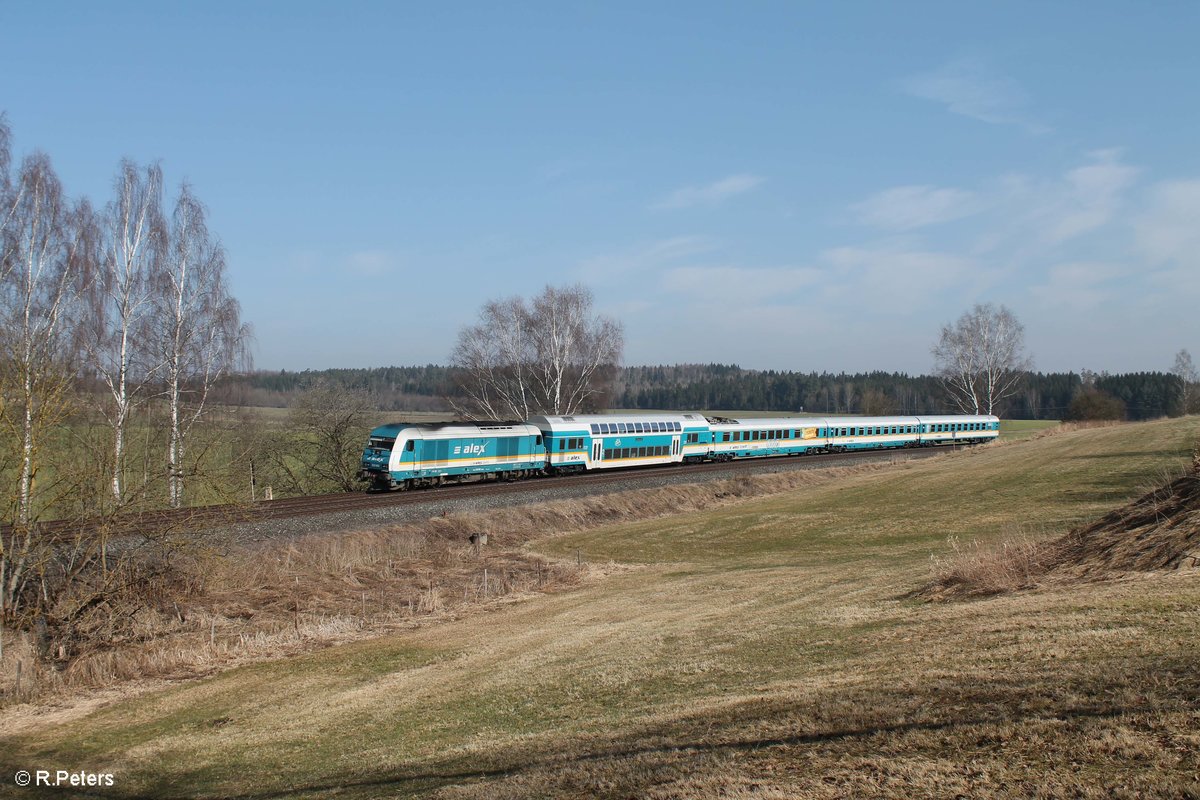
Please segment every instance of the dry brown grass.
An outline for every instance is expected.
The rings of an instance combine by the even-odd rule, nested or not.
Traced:
[[[590,577],[624,569],[610,563],[595,565],[573,556],[555,558],[528,553],[523,546],[531,540],[626,522],[715,508],[752,497],[776,494],[889,468],[887,464],[791,471],[703,483],[646,489],[481,512],[434,517],[421,524],[396,525],[380,529],[314,535],[235,548],[220,557],[192,563],[182,583],[192,589],[172,602],[137,611],[130,640],[80,653],[58,670],[35,658],[31,645],[7,649],[0,673],[0,705],[31,702],[40,697],[154,679],[176,680],[199,677],[236,665],[294,655],[319,648],[460,617],[464,609],[571,588]],[[469,535],[486,531],[487,546],[471,546]],[[22,685],[15,684],[16,662],[22,662]]]

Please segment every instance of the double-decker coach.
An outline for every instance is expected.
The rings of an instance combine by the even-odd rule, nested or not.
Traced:
[[[568,473],[609,468],[643,466],[681,462],[685,460],[704,460],[711,442],[708,422],[702,415],[687,413],[644,414],[541,416],[533,417],[528,421],[544,434],[547,454],[547,471],[554,473]]]

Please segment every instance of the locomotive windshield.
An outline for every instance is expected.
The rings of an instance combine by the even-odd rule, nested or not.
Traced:
[[[393,447],[395,442],[395,438],[377,437],[373,436],[369,438],[368,445],[368,449],[374,449],[390,451]]]

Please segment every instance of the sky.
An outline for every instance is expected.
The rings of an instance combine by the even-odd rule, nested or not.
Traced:
[[[226,248],[232,289],[255,332],[254,366],[266,370],[446,363],[457,333],[489,299],[534,295],[547,285],[583,284],[594,292],[596,309],[625,325],[625,364],[719,362],[759,369],[929,372],[938,331],[977,303],[1005,304],[1025,323],[1027,348],[1039,370],[1168,370],[1181,347],[1200,357],[1200,4],[1192,2],[496,3],[339,2],[71,3],[0,0],[0,107],[13,131],[15,157],[45,150],[71,194],[107,203],[120,158],[161,163],[172,195],[185,180],[209,209],[210,226]]]

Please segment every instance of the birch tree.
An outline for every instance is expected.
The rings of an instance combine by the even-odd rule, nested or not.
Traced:
[[[11,604],[20,591],[35,543],[34,524],[38,511],[35,501],[35,484],[47,433],[66,418],[71,410],[77,340],[74,327],[78,309],[77,301],[89,277],[94,228],[91,209],[85,202],[70,206],[47,156],[35,154],[24,159],[15,182],[6,182],[3,218],[3,259],[0,263],[0,422],[7,441],[14,451],[11,457],[14,472],[9,517],[13,525],[6,541],[0,536],[0,613]]]
[[[522,298],[511,298],[506,300],[488,302],[481,311],[479,324],[465,328],[460,333],[450,360],[452,367],[457,368],[456,384],[460,396],[451,401],[457,411],[468,416],[492,419],[526,419],[536,413],[536,404],[530,385],[531,353],[533,349],[529,315]]]
[[[1188,350],[1184,348],[1176,354],[1174,364],[1171,372],[1179,378],[1181,385],[1180,392],[1181,410],[1183,414],[1190,414],[1200,411],[1200,375]]]
[[[126,429],[135,410],[147,399],[148,385],[161,368],[161,354],[148,347],[154,310],[153,282],[165,256],[167,230],[162,211],[162,171],[157,165],[141,170],[130,161],[122,161],[115,183],[115,199],[107,206],[103,218],[104,252],[90,298],[92,329],[88,345],[88,363],[107,391],[108,402],[102,407],[105,420],[112,433],[110,489],[112,501],[119,509],[125,502]]]
[[[535,414],[564,415],[600,407],[610,389],[623,348],[623,331],[618,321],[592,311],[593,296],[585,287],[579,285],[561,288],[549,286],[529,303],[519,297],[487,303],[481,313],[480,322],[461,331],[450,361],[457,370],[458,397],[453,401],[458,412],[477,417],[526,419]]]
[[[158,339],[168,417],[168,444],[167,463],[168,503],[176,509],[184,504],[187,448],[196,423],[204,416],[209,394],[215,383],[244,361],[249,330],[241,323],[239,303],[230,295],[226,281],[224,251],[208,230],[205,209],[185,183],[175,205],[169,229],[165,264],[157,279],[155,326]]]
[[[959,411],[966,414],[995,414],[1003,400],[1016,392],[1022,377],[1032,366],[1032,361],[1024,352],[1024,327],[1004,305],[976,304],[971,311],[964,313],[956,322],[942,327],[938,342],[932,349],[936,373],[952,401]]]

